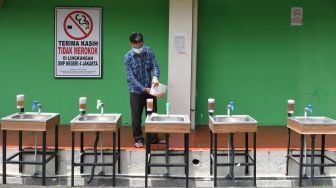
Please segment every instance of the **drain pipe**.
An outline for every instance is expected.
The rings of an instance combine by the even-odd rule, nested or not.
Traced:
[[[307,152],[306,139],[304,135],[304,155],[306,164],[308,164]],[[303,175],[307,176],[307,170],[306,166],[302,167],[305,168],[303,170],[305,174]]]
[[[94,163],[97,163],[98,158],[97,155],[97,147],[99,139],[99,132],[96,132],[96,137],[94,145]],[[94,173],[96,165],[93,165],[91,169],[91,173],[89,181],[86,183],[90,184],[94,176]]]
[[[165,157],[165,161],[167,165],[169,164],[169,133],[167,133],[165,134],[166,144],[166,148]],[[166,175],[169,176],[170,174],[170,170],[169,166],[167,166],[166,167]]]
[[[35,141],[34,156],[34,160],[36,164],[37,161],[37,144],[38,134],[39,133],[35,132]],[[38,114],[40,114],[41,110],[41,105],[37,102],[39,101],[34,101],[32,108],[32,110],[38,109]],[[37,177],[36,176],[38,175],[36,167],[37,166],[35,163],[34,168],[34,172],[33,176]]]
[[[38,135],[36,131],[35,133],[35,145],[34,158],[35,164],[37,161],[37,143]],[[32,176],[37,176],[38,174],[36,168],[37,165],[34,165],[34,175]]]
[[[101,134],[101,140],[100,138],[101,143],[100,141],[101,145],[100,153],[101,157],[101,163],[103,164],[104,163],[103,150],[103,134]],[[105,173],[104,174],[105,170],[105,166],[102,166],[102,170],[99,174],[98,172],[98,175],[103,176]]]
[[[230,164],[230,139],[231,141],[230,137],[231,139],[231,134],[228,134],[227,141],[227,159],[228,157],[227,161],[228,159],[227,163]],[[228,174],[230,174],[230,166],[228,166]]]

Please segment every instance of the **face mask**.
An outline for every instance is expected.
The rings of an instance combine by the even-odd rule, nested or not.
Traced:
[[[133,52],[137,54],[141,54],[143,51],[143,47],[139,48],[132,48]]]

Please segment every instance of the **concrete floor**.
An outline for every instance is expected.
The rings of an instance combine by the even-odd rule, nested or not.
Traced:
[[[298,180],[295,178],[257,178],[257,187],[298,187]],[[11,177],[7,178],[8,185],[0,185],[0,187],[41,187],[41,178],[23,177]],[[149,187],[185,187],[185,179],[181,178],[173,178],[151,177],[149,180]],[[76,177],[75,180],[75,185],[80,187],[84,186],[91,187],[99,187],[112,186],[112,181],[110,177],[95,177],[92,182],[88,185],[87,183],[88,177]],[[238,177],[233,180],[228,180],[222,179],[218,180],[217,187],[253,187],[253,181],[248,178]],[[144,177],[125,177],[117,176],[116,181],[116,187],[144,187]],[[313,183],[310,179],[303,179],[303,186],[308,187],[332,187],[336,186],[336,177],[330,178],[316,178]],[[47,187],[69,187],[70,183],[70,178],[66,177],[56,177],[52,178],[47,178]],[[210,178],[191,178],[189,181],[189,187],[213,187],[213,180]]]
[[[285,176],[285,170],[287,135],[287,131],[285,127],[261,127],[257,135],[257,187],[298,187],[298,166],[290,161],[290,167],[289,176]],[[207,127],[201,127],[192,133],[190,137],[191,152],[190,153],[190,174],[189,187],[213,187],[213,179],[209,172],[209,131]],[[133,147],[130,128],[124,126],[122,140],[122,150],[121,155],[122,159],[121,170],[122,174],[117,174],[116,187],[144,187],[144,148],[138,149]],[[70,149],[70,137],[68,127],[62,127],[61,131],[59,159],[60,170],[59,175],[54,175],[53,170],[53,159],[47,167],[47,187],[66,187],[70,186],[70,162],[71,156]],[[7,185],[0,185],[0,187],[34,187],[41,187],[41,178],[37,178],[31,177],[33,173],[33,169],[30,165],[23,169],[25,175],[20,176],[17,165],[8,165],[8,169]],[[179,169],[171,169],[171,174],[177,175],[173,177],[164,178],[165,169],[158,169],[152,171],[153,176],[150,177],[148,185],[152,187],[185,187],[185,181],[182,176],[183,172]],[[233,180],[226,180],[222,177],[228,172],[226,168],[219,169],[218,173],[220,178],[217,183],[218,187],[253,187],[252,178],[243,176],[244,170],[237,167],[235,170],[236,178]],[[336,185],[336,168],[325,168],[326,175],[321,177],[316,167],[315,172],[316,177],[314,183],[309,179],[303,179],[303,186],[331,187]],[[112,185],[112,181],[111,177],[95,177],[89,186],[87,184],[88,176],[82,177],[79,173],[79,169],[75,168],[75,185],[80,186],[99,187]],[[327,141],[327,154],[336,159],[336,137],[328,136]],[[8,138],[9,141],[8,156],[12,153],[17,150],[17,135],[11,132]],[[174,134],[171,138],[171,150],[180,150],[182,137]],[[34,137],[30,134],[26,132],[24,146],[31,147],[34,142]],[[236,148],[242,148],[244,143],[243,135],[237,135],[235,141]],[[220,149],[225,149],[226,145],[226,135],[218,137],[222,141],[219,145]],[[105,149],[110,149],[111,141],[107,134],[104,140]],[[88,135],[86,138],[86,147],[90,147],[93,142],[93,136]],[[293,148],[298,148],[298,136],[293,134]],[[53,133],[49,138],[51,144],[49,146],[53,147]],[[192,162],[196,159],[200,162],[196,165]],[[2,160],[2,150],[0,150],[0,160]],[[2,172],[2,164],[0,164],[0,175]],[[309,138],[307,138],[307,147],[309,147]],[[76,148],[76,156],[78,156],[78,148]],[[320,145],[318,138],[316,145]],[[226,161],[226,157],[219,159]],[[85,173],[88,173],[89,169],[85,169]],[[41,171],[39,166],[36,171]],[[111,158],[105,158],[107,162]],[[0,177],[0,183],[2,183],[1,175]],[[32,159],[32,156],[25,158]],[[97,168],[96,173],[101,169]],[[310,174],[310,167],[307,172]],[[111,168],[106,171],[110,172]]]

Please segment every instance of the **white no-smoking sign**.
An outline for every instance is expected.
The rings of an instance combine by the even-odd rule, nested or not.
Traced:
[[[54,73],[54,77],[74,77],[97,78],[101,78],[101,29],[101,16],[102,8],[98,7],[55,7],[55,50]]]
[[[294,26],[302,26],[303,22],[303,8],[301,7],[292,7],[291,10],[291,25]]]

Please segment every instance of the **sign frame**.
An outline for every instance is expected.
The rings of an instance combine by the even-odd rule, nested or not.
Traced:
[[[302,26],[303,24],[303,11],[304,11],[303,7],[291,7],[291,26]]]
[[[103,65],[102,58],[102,7],[73,7],[55,7],[54,18],[54,27],[55,25],[54,34],[54,78],[95,78],[99,79],[102,78],[102,69]]]

